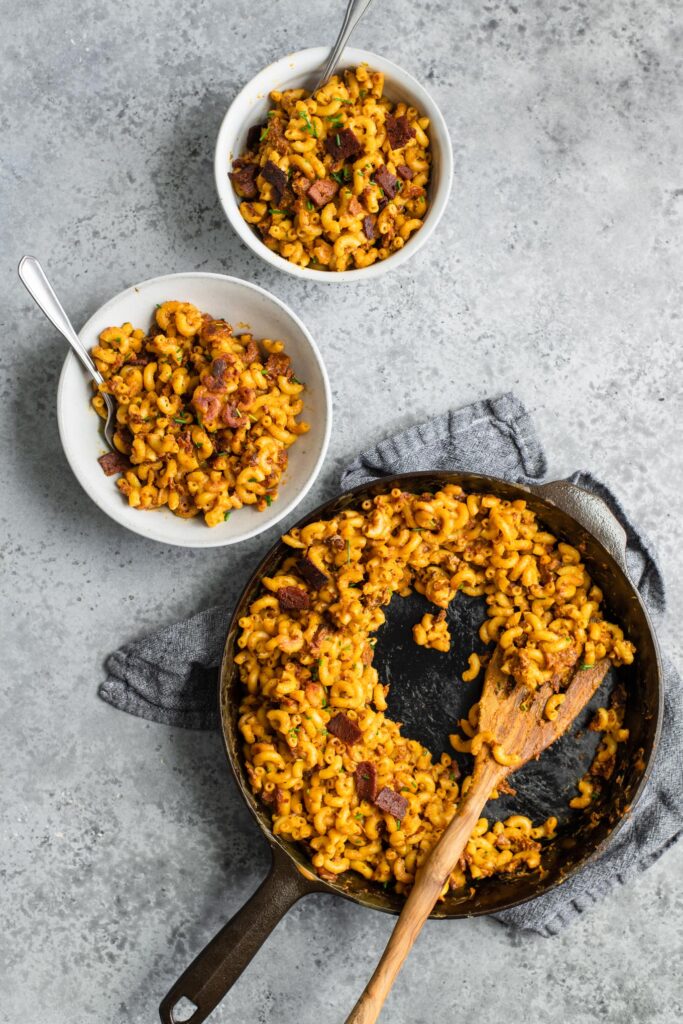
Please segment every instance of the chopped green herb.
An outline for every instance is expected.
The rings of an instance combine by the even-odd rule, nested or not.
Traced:
[[[359,93],[360,98],[363,99],[367,96],[367,90],[363,89],[361,89]]]
[[[268,212],[272,215],[282,215],[285,211],[273,208],[270,208]]]
[[[334,126],[339,126],[342,122],[342,114],[337,113],[333,115],[328,115],[326,119]]]
[[[332,172],[331,177],[340,185],[344,185],[344,179],[341,172]]]
[[[156,305],[156,309],[158,309],[162,308],[162,305],[158,303]]]
[[[302,385],[302,382],[297,378],[298,377],[292,376],[291,380],[295,383],[299,385]]]
[[[340,137],[339,133],[335,133],[335,140],[337,147],[341,147]]]
[[[314,205],[310,200],[306,200],[306,207],[309,211],[313,211],[314,209]]]
[[[310,120],[307,112],[303,111],[300,116],[304,122],[306,130],[310,135],[317,139],[318,135],[317,131],[315,127]]]
[[[268,136],[269,132],[269,127],[265,127],[261,132],[259,138],[259,142],[261,142],[265,140]]]
[[[383,889],[386,890],[387,890],[390,883],[388,882],[390,881],[386,881],[381,883]]]
[[[454,782],[458,781],[457,780],[457,777],[455,773],[454,772],[450,772],[449,775],[450,780]]]
[[[182,417],[174,417],[174,422],[181,424],[186,424],[191,421]]]
[[[396,818],[395,821],[397,830],[401,830],[401,820],[398,818]]]
[[[229,520],[231,514],[231,510],[227,510],[224,514],[224,521],[228,521],[228,518]]]
[[[594,665],[591,665],[587,663],[584,663],[580,665],[580,669],[583,670],[589,669],[594,667]]]
[[[267,506],[271,505],[273,500],[271,495],[266,493],[265,498],[265,499]]]

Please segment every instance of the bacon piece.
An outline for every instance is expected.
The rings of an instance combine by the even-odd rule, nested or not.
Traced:
[[[315,205],[319,209],[326,205],[337,193],[339,186],[336,182],[328,179],[317,179],[309,188],[307,192],[307,198],[311,200]]]
[[[188,454],[192,453],[194,448],[189,428],[179,434],[177,437],[177,442],[180,448]]]
[[[248,366],[260,359],[260,353],[257,345],[252,339],[247,345],[241,357],[242,361]]]
[[[340,534],[335,534],[328,538],[326,542],[333,550],[340,551],[344,549],[345,545],[344,540]]]
[[[274,162],[268,160],[261,171],[263,178],[272,185],[276,201],[279,203],[286,190],[288,181],[286,173],[279,168]]]
[[[328,732],[349,746],[359,742],[362,737],[362,733],[358,725],[346,715],[342,713],[338,713],[330,719],[327,725]]]
[[[221,402],[218,396],[200,385],[195,391],[192,401],[195,408],[200,414],[203,419],[207,421],[212,421],[217,419],[221,411]]]
[[[415,172],[405,164],[401,164],[396,167],[397,174],[401,179],[406,180],[412,180]]]
[[[384,787],[377,795],[375,799],[375,804],[383,811],[391,815],[398,820],[402,820],[407,812],[408,806],[408,800],[403,796],[388,787]]]
[[[362,663],[367,666],[371,665],[374,658],[374,651],[373,647],[368,644],[363,650],[361,657]]]
[[[307,592],[301,588],[293,586],[279,588],[276,592],[276,596],[280,604],[282,610],[289,611],[293,611],[306,610],[310,608],[310,598]]]
[[[356,789],[359,799],[374,802],[377,796],[377,772],[375,767],[370,761],[362,761],[357,766],[354,773],[355,779]]]
[[[374,173],[374,182],[381,187],[386,197],[393,200],[398,190],[398,180],[388,169],[385,165],[381,165]]]
[[[285,136],[286,126],[280,118],[271,118],[268,124],[266,138],[269,144],[282,155],[286,154],[289,150],[289,143]]]
[[[358,216],[365,210],[359,201],[356,196],[351,196],[353,197],[349,200],[347,209],[352,216]]]
[[[242,385],[235,393],[236,404],[242,409],[249,409],[253,403],[256,397],[256,393],[255,389]]]
[[[129,366],[145,366],[150,362],[150,357],[146,355],[141,356],[139,355],[134,358],[127,361],[124,365]]]
[[[97,460],[105,474],[109,476],[125,471],[131,468],[129,460],[125,455],[117,451],[112,451],[100,456]]]
[[[261,139],[261,133],[266,127],[266,122],[253,125],[248,129],[246,144],[248,150],[258,150]]]
[[[283,353],[274,353],[269,356],[266,362],[265,368],[266,373],[274,377],[284,376],[291,377],[293,373],[289,357]]]
[[[314,589],[320,589],[330,579],[327,575],[317,567],[313,561],[304,555],[297,561],[296,566],[298,572],[306,582]]]
[[[329,135],[325,140],[325,148],[335,161],[351,159],[361,155],[363,150],[361,143],[350,128],[345,128],[340,131]]]
[[[313,639],[310,645],[310,650],[314,657],[319,657],[322,650],[322,642],[332,633],[325,626],[321,625],[317,629],[313,637]]]
[[[224,320],[216,320],[209,318],[204,321],[200,330],[200,340],[207,346],[227,341],[232,340],[233,334],[232,326]]]
[[[377,237],[376,222],[376,218],[371,215],[366,215],[363,219],[362,225],[365,236],[368,240],[373,240]]]
[[[395,117],[391,115],[387,115],[385,122],[388,137],[391,148],[395,150],[401,148],[411,139],[415,137],[416,131],[405,116]]]
[[[243,416],[234,405],[226,404],[221,413],[221,422],[227,427],[235,429],[244,425],[247,421],[247,417]]]
[[[232,184],[238,195],[246,199],[253,199],[257,197],[258,193],[258,189],[256,183],[256,178],[260,169],[257,164],[244,164],[230,173],[229,174]],[[236,163],[232,166],[236,167]]]
[[[292,191],[301,198],[305,198],[312,182],[303,174],[297,174],[292,178],[291,185]]]

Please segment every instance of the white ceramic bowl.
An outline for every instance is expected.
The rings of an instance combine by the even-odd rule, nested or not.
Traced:
[[[90,405],[92,394],[90,380],[73,353],[68,353],[60,377],[57,400],[59,432],[66,457],[79,482],[96,504],[116,522],[143,536],[164,543],[195,548],[207,548],[233,544],[263,532],[291,512],[305,496],[320,470],[328,445],[331,427],[332,403],[328,377],[317,346],[304,325],[285,304],[260,287],[232,277],[208,273],[162,275],[127,289],[102,306],[88,321],[78,335],[89,349],[105,327],[127,322],[146,329],[152,321],[156,304],[173,299],[188,301],[216,317],[227,319],[235,328],[246,323],[257,338],[282,339],[298,376],[306,384],[302,417],[312,425],[309,433],[302,435],[289,450],[289,463],[276,501],[262,513],[248,507],[236,511],[225,523],[209,529],[201,516],[186,521],[164,508],[143,512],[129,507],[115,484],[116,476],[106,477],[96,459],[107,450],[101,421]]]
[[[370,52],[354,48],[346,48],[340,66],[342,70],[364,63],[385,75],[385,93],[393,101],[404,100],[430,119],[430,135],[433,160],[429,191],[429,205],[423,226],[409,238],[404,247],[389,257],[366,268],[336,272],[315,270],[295,265],[265,246],[259,236],[240,214],[239,202],[228,176],[232,163],[245,149],[247,132],[251,126],[265,120],[270,105],[269,95],[272,90],[308,87],[330,52],[326,47],[315,47],[293,53],[270,65],[253,78],[233,100],[219,130],[214,163],[215,179],[220,202],[233,228],[246,245],[268,263],[297,277],[328,283],[345,283],[376,278],[403,264],[425,244],[441,219],[449,197],[453,173],[452,145],[444,119],[434,100],[415,78],[387,59]]]

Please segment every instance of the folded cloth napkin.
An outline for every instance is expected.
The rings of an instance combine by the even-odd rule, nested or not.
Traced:
[[[493,916],[512,928],[533,930],[546,936],[556,934],[614,887],[649,867],[683,832],[683,762],[680,738],[683,734],[683,694],[679,677],[672,663],[664,657],[664,714],[662,735],[649,785],[632,815],[602,857],[551,892],[528,903]],[[387,475],[429,469],[479,472],[520,482],[539,481],[546,472],[546,459],[527,411],[511,393],[438,416],[385,440],[359,455],[343,473],[341,483],[345,489]],[[141,641],[122,647],[107,658],[108,677],[98,690],[102,699],[132,714],[166,724],[194,728],[215,728],[218,723],[216,704],[216,672],[221,659],[230,610],[220,605],[164,629]],[[621,522],[627,534],[627,562],[630,574],[656,624],[665,609],[664,584],[651,545],[632,524],[614,494],[588,472],[576,472],[570,481],[601,496]]]

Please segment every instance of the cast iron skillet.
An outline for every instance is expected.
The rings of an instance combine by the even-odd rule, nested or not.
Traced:
[[[444,472],[429,472],[396,476],[358,487],[324,504],[298,522],[298,526],[333,515],[395,487],[420,493],[434,491],[448,483],[459,484],[467,491],[485,491],[510,500],[524,498],[551,532],[581,549],[594,581],[603,589],[608,617],[623,626],[638,651],[634,665],[617,671],[628,692],[626,719],[631,738],[619,751],[618,765],[596,810],[603,812],[592,824],[585,812],[569,812],[567,805],[581,775],[588,769],[600,737],[584,728],[594,708],[604,702],[616,675],[612,672],[570,733],[513,777],[518,797],[505,797],[488,806],[486,813],[495,819],[522,812],[538,822],[553,813],[561,821],[557,839],[546,848],[542,869],[519,876],[494,876],[479,882],[473,892],[452,893],[434,909],[433,918],[459,918],[501,911],[544,894],[602,853],[643,791],[649,775],[659,735],[661,715],[661,669],[656,639],[645,609],[625,570],[625,532],[601,499],[563,481],[528,488],[485,476]],[[331,883],[314,876],[302,847],[272,834],[269,813],[253,796],[246,774],[237,719],[242,688],[233,658],[241,619],[257,592],[263,575],[270,575],[290,549],[279,540],[258,566],[235,609],[226,640],[219,685],[222,730],[229,763],[243,797],[272,849],[272,868],[259,889],[197,957],[161,1002],[160,1013],[163,1024],[201,1024],[232,986],[285,912],[302,896],[315,892],[335,893],[372,909],[397,914],[403,905],[400,897],[349,872]],[[448,733],[478,697],[482,678],[468,685],[458,680],[471,650],[483,648],[476,633],[484,617],[484,602],[458,594],[448,611],[454,650],[446,654],[416,647],[410,629],[429,606],[417,593],[405,599],[395,596],[387,612],[387,621],[377,634],[374,663],[382,681],[390,683],[389,715],[404,723],[404,733],[428,746],[436,756],[449,749]]]

